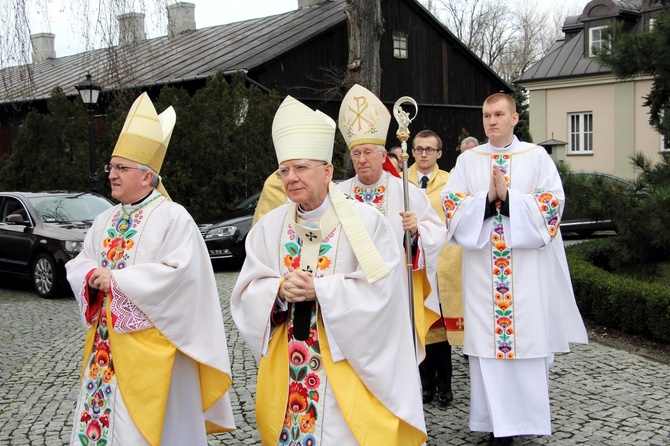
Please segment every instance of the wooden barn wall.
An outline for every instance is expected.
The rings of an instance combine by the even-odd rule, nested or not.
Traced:
[[[412,3],[394,0],[382,1],[385,31],[381,41],[382,67],[382,96],[387,100],[393,97],[410,96],[420,103],[431,104],[466,105],[480,106],[489,94],[502,90],[509,91],[508,87],[475,56],[465,49],[459,41],[416,5]],[[408,37],[408,59],[397,59],[393,57],[393,31],[405,32]]]
[[[481,142],[486,138],[483,129],[481,107],[467,107],[428,105],[420,108],[416,119],[412,122],[411,129],[412,136],[424,129],[433,130],[442,139],[443,145],[442,156],[438,161],[440,168],[447,171],[452,169],[460,152],[456,150],[462,129],[467,129],[471,136],[475,137]],[[397,124],[392,131],[394,136],[397,129]],[[413,163],[413,156],[409,160]]]
[[[482,125],[481,105],[486,97],[493,92],[506,88],[504,83],[465,50],[438,25],[427,20],[425,15],[404,1],[387,0],[382,3],[385,29],[380,48],[382,71],[382,99],[390,111],[397,99],[402,96],[412,96],[419,104],[419,112],[409,129],[413,135],[424,129],[432,129],[443,139],[443,156],[438,162],[442,169],[449,170],[455,165],[456,158],[460,153],[456,148],[463,129],[481,141],[486,140]],[[346,22],[263,67],[261,71],[255,71],[249,75],[263,85],[277,90],[282,96],[290,94],[312,108],[321,110],[336,121],[341,99],[324,100],[321,92],[317,91],[327,84],[322,68],[331,67],[342,69],[346,66],[348,54]],[[393,30],[407,32],[409,59],[397,59],[393,57]],[[398,126],[393,119],[387,138],[387,148],[400,144],[395,135]],[[410,151],[410,164],[414,161]]]
[[[408,7],[406,2],[396,1],[384,1],[382,7],[385,31],[382,37],[380,47],[382,71],[381,94],[385,100],[394,101],[401,96],[410,96],[420,103],[447,103],[448,99],[443,88],[443,71],[441,67],[441,53],[442,37],[432,25],[427,22],[412,9]],[[408,59],[398,59],[393,56],[393,31],[402,32],[407,35]]]
[[[464,49],[451,46],[446,50],[447,56],[447,60],[445,71],[448,77],[450,96],[450,104],[474,105],[481,106],[484,100],[490,95],[497,92],[510,92],[509,88],[502,82],[498,80],[491,74],[483,69],[480,64],[475,64],[471,55],[466,53]]]
[[[2,123],[0,126],[0,164],[1,166],[3,156],[11,155],[12,141],[12,125],[9,123]]]
[[[346,21],[342,24],[311,40],[265,65],[259,70],[255,70],[249,74],[252,78],[268,88],[277,90],[281,96],[290,95],[298,99],[319,99],[324,97],[324,89],[333,87],[333,82],[329,78],[333,72],[341,72],[346,68],[348,56]]]

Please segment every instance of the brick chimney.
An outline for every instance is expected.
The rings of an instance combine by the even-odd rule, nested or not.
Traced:
[[[179,2],[167,6],[168,18],[167,32],[169,37],[173,37],[179,34],[196,30],[196,25],[194,11],[196,4],[187,2]]]
[[[55,34],[48,33],[31,34],[31,41],[33,49],[32,54],[32,59],[33,63],[39,63],[47,60],[56,58],[55,43]]]
[[[146,40],[146,36],[144,22],[145,14],[132,12],[119,15],[117,18],[119,26],[119,45],[125,45],[140,42]]]

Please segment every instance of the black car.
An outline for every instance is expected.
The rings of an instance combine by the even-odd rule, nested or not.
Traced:
[[[597,172],[579,172],[569,172],[563,179],[563,183],[565,195],[565,208],[562,215],[560,227],[563,233],[570,232],[575,232],[583,236],[587,236],[597,231],[616,231],[616,223],[612,212],[605,210],[604,214],[595,216],[588,212],[588,200],[593,196],[589,189],[594,188],[601,192],[611,191],[613,198],[620,190],[635,191],[635,184],[625,179],[609,174]]]
[[[204,238],[211,259],[230,259],[234,261],[243,261],[246,255],[245,248],[246,237],[251,227],[254,213],[260,196],[260,192],[253,195],[236,206],[234,210],[228,215],[224,216],[223,220],[212,224],[204,225],[200,225],[200,230]]]
[[[82,192],[51,191],[53,192],[0,192],[0,272],[19,276],[30,277],[36,292],[42,297],[47,298],[55,297],[63,291],[70,291],[65,272],[65,264],[81,251],[85,234],[95,217],[113,205],[111,201],[97,194]]]

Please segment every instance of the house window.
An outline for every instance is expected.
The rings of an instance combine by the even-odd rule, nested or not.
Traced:
[[[579,113],[569,114],[570,153],[592,153],[593,149],[593,116],[591,112],[586,113]]]
[[[653,30],[655,26],[656,19],[657,18],[653,17],[649,19],[648,27],[648,31],[652,31]]]
[[[595,27],[590,29],[589,38],[589,57],[595,57],[595,52],[600,49],[609,50],[609,40],[606,35],[607,28],[605,25],[600,27]]]
[[[664,136],[664,135],[661,134],[660,137],[660,152],[670,152],[670,145]]]
[[[395,31],[393,33],[393,47],[394,57],[400,59],[408,59],[408,52],[407,39],[408,41],[407,33],[403,32]]]

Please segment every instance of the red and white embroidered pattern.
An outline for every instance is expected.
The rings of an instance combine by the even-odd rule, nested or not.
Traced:
[[[112,298],[110,309],[112,313],[113,327],[116,332],[121,334],[139,331],[153,327],[153,325],[144,312],[143,312],[124,295],[112,279],[110,287]]]
[[[89,305],[86,296],[86,289],[88,285],[86,279],[84,279],[84,283],[79,293],[79,298],[75,300],[77,300],[80,312],[80,318],[83,324],[86,328],[90,328],[94,322],[98,319],[99,314],[93,314],[90,323],[87,319],[87,314]]]

